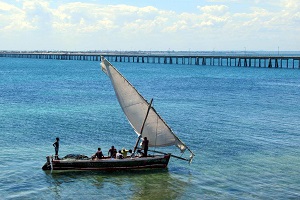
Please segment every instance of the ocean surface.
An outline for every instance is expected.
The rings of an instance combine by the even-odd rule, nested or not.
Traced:
[[[109,79],[100,69],[99,62],[93,61],[75,61],[9,58],[0,58],[0,199],[141,199],[145,200],[186,199],[300,199],[300,69],[277,69],[234,67],[129,63],[113,63],[118,70],[135,86],[147,100],[153,98],[155,108],[183,142],[187,144],[196,155],[191,164],[172,158],[166,170],[106,173],[94,172],[64,172],[56,173],[46,172],[41,169],[46,160],[45,156],[54,154],[53,143],[56,137],[60,137],[60,157],[73,152],[92,156],[100,146],[106,155],[110,145],[115,145],[117,149],[126,148],[133,148],[137,137],[128,123],[118,103]]]

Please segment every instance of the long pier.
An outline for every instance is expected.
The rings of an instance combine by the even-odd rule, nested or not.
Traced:
[[[300,55],[272,55],[248,54],[240,55],[236,54],[228,55],[216,55],[207,53],[203,54],[199,53],[195,53],[188,55],[188,53],[181,54],[179,53],[173,53],[171,54],[167,52],[152,53],[146,52],[148,53],[133,52],[129,53],[111,52],[41,52],[0,52],[0,57],[24,58],[45,59],[70,60],[100,61],[101,56],[104,56],[108,60],[112,62],[122,62],[145,63],[171,64],[192,65],[221,66],[249,67],[274,68],[283,68],[300,69]]]

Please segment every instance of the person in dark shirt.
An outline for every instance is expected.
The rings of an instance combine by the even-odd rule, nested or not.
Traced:
[[[99,159],[105,158],[104,157],[104,156],[101,150],[101,148],[98,148],[98,150],[92,157],[92,159],[96,159],[94,158]]]
[[[55,159],[60,159],[58,158],[59,144],[59,139],[57,136],[55,143],[54,141],[53,145],[55,149]]]
[[[142,144],[142,148],[144,151],[143,156],[146,157],[147,157],[148,153],[146,152],[148,152],[148,148],[149,140],[148,141],[147,137],[144,137]]]
[[[111,149],[109,149],[108,154],[108,156],[112,158],[116,158],[116,156],[117,150],[113,147],[115,146],[111,146]]]
[[[130,158],[134,158],[134,154],[130,148],[129,152],[129,156]]]

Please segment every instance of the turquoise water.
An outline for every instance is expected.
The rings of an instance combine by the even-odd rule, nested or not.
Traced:
[[[191,165],[183,161],[172,158],[167,170],[136,172],[103,173],[95,172],[73,172],[51,173],[42,171],[41,167],[45,162],[45,156],[54,154],[53,142],[57,136],[61,139],[60,156],[72,153],[80,153],[90,156],[100,147],[106,153],[112,144],[119,149],[123,147],[132,148],[137,137],[127,122],[118,104],[109,79],[100,69],[99,63],[91,61],[69,61],[26,59],[0,58],[0,142],[1,146],[0,165],[0,196],[4,199],[181,199],[300,199],[300,114],[300,70],[179,65],[124,63],[113,63],[118,69],[141,93],[148,100],[154,97],[154,105],[156,109],[179,137],[193,150],[196,156]]]

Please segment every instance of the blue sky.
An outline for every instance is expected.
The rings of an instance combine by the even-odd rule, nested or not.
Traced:
[[[168,50],[223,51],[227,50],[242,51],[254,51],[258,50],[273,51],[287,51],[291,50],[298,51],[300,46],[300,0],[174,0],[87,0],[83,1],[69,0],[0,0],[0,50],[150,50]]]

